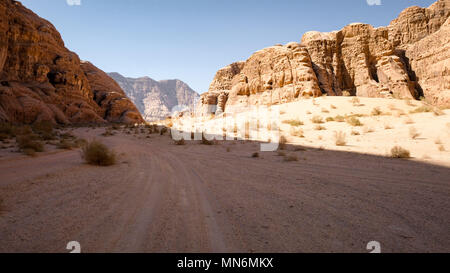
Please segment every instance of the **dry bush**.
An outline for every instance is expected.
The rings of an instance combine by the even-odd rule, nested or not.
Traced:
[[[285,156],[284,159],[285,162],[289,162],[298,161],[298,156],[294,154],[292,154]]]
[[[279,138],[279,148],[280,150],[284,150],[286,147],[287,140],[285,136],[281,135]]]
[[[410,152],[407,150],[399,146],[396,146],[391,149],[391,157],[394,158],[410,158]]]
[[[302,129],[298,128],[299,129],[293,128],[290,129],[290,134],[293,136],[301,138],[304,138],[304,133]]]
[[[359,126],[363,126],[363,125],[359,119],[353,116],[352,116],[347,119],[347,123],[351,125],[352,126],[356,127]]]
[[[40,138],[44,140],[51,140],[55,139],[56,135],[54,131],[54,126],[51,122],[47,121],[43,121],[33,124],[32,129],[35,133],[39,134]]]
[[[361,105],[360,100],[359,98],[355,97],[354,98],[353,97],[351,101],[350,101],[353,105],[354,106],[359,106]]]
[[[345,117],[340,115],[336,115],[338,116],[334,117],[334,121],[339,122],[345,122]]]
[[[411,114],[418,113],[428,113],[433,111],[433,107],[429,105],[423,105],[419,107],[414,110],[410,111]]]
[[[443,146],[445,145],[440,144],[442,145],[438,145],[438,150],[442,152],[446,151],[445,147]]]
[[[332,122],[336,120],[332,117],[327,117],[326,120],[326,122]]]
[[[16,127],[11,124],[7,123],[0,123],[0,141],[4,141],[2,140],[7,139],[14,137],[15,137],[16,133]]]
[[[283,151],[278,151],[277,154],[279,156],[284,156],[287,154]]]
[[[320,116],[316,116],[318,115],[314,116],[313,117],[311,120],[313,123],[318,124],[323,124],[324,122],[322,117]]]
[[[340,131],[334,133],[335,143],[338,146],[345,146],[347,143],[346,138],[346,134],[344,132]]]
[[[297,119],[292,119],[290,120],[284,120],[283,122],[284,124],[288,124],[292,126],[296,127],[304,125],[305,124],[301,121]]]
[[[77,145],[71,141],[70,141],[66,139],[63,139],[58,142],[60,143],[57,143],[56,147],[59,149],[63,149],[70,150],[77,147]]]
[[[361,134],[357,131],[354,131],[354,129],[351,133],[351,135],[355,136],[359,136]]]
[[[116,164],[116,153],[112,150],[111,150],[105,145],[95,140],[87,143],[82,149],[82,157],[88,164],[92,165],[103,166],[108,166]]]
[[[16,141],[21,151],[27,154],[32,153],[39,152],[43,152],[44,150],[44,146],[42,142],[38,141],[38,136],[30,134],[26,135],[21,135],[16,137]]]
[[[376,107],[372,110],[371,114],[374,116],[379,116],[383,113],[382,112],[380,108],[381,107]]]
[[[327,129],[323,126],[321,125],[316,125],[314,128],[314,130],[318,131],[325,130]]]
[[[114,136],[115,134],[111,128],[106,128],[104,133],[100,134],[105,137],[111,136]]]
[[[412,139],[417,139],[420,135],[420,134],[415,127],[410,127],[409,130],[409,134]]]
[[[163,127],[162,129],[161,127],[160,134],[161,136],[168,132],[168,128],[167,127]]]
[[[252,154],[252,158],[259,158],[260,156],[258,152],[256,152]]]

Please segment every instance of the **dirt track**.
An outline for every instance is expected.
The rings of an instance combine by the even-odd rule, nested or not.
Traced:
[[[118,165],[104,168],[83,165],[78,151],[59,152],[32,158],[20,157],[12,159],[0,158],[0,196],[3,201],[0,217],[0,252],[68,252],[65,248],[68,241],[80,241],[83,252],[366,252],[366,243],[375,240],[381,243],[383,252],[450,252],[450,168],[405,160],[398,160],[360,154],[309,149],[295,152],[300,158],[300,162],[284,162],[274,153],[262,153],[262,158],[254,159],[249,156],[260,147],[255,143],[229,142],[212,146],[189,143],[185,146],[175,146],[168,137],[153,136],[148,140],[122,134],[117,136],[101,139],[122,153]],[[80,130],[85,137],[94,135]]]

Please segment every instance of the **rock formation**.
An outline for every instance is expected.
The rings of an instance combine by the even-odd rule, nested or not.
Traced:
[[[111,121],[116,122],[143,122],[142,118],[135,107],[115,82],[96,67],[88,63],[82,63],[77,55],[65,48],[64,43],[60,35],[53,25],[35,14],[16,1],[10,0],[0,0],[0,120],[17,123],[32,123],[46,120],[56,123],[83,123]]]
[[[146,121],[155,121],[164,119],[170,115],[174,106],[186,106],[191,109],[193,109],[200,96],[185,83],[179,80],[170,80],[156,81],[148,77],[136,78],[128,78],[123,76],[118,73],[109,73],[108,75],[116,81],[135,104],[143,116]]]
[[[218,71],[207,93],[201,96],[201,112],[223,112],[227,107],[260,104],[275,104],[293,101],[306,94],[317,96],[323,94],[339,96],[345,93],[352,95],[370,97],[419,98],[423,96],[437,103],[449,103],[450,70],[449,63],[449,30],[450,0],[439,0],[428,8],[412,7],[405,10],[388,26],[376,28],[366,24],[358,23],[351,24],[338,31],[328,33],[310,32],[304,34],[300,43],[290,43],[284,46],[269,47],[253,54],[247,61],[235,63]]]

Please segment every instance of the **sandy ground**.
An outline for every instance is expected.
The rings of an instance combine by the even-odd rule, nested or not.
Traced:
[[[260,151],[258,142],[227,141],[211,146],[190,142],[183,146],[174,145],[168,136],[133,134],[120,133],[111,137],[99,136],[105,129],[76,129],[75,134],[88,139],[96,137],[120,153],[118,165],[108,167],[96,167],[83,164],[79,151],[51,151],[32,158],[16,154],[8,155],[3,152],[0,159],[0,252],[68,252],[65,245],[70,241],[79,241],[83,252],[368,252],[365,247],[369,241],[380,241],[383,252],[450,252],[450,166],[444,155],[435,151],[430,132],[421,128],[425,139],[417,141],[419,146],[429,146],[429,159],[402,160],[352,151],[318,149],[314,147],[332,145],[314,143],[301,149],[288,145],[286,154],[296,154],[300,161],[286,162],[275,152],[260,152],[260,158],[251,158],[252,153]],[[380,131],[350,140],[351,150],[376,140]],[[416,126],[421,123],[421,115],[433,115],[426,113],[413,116]],[[435,128],[445,142],[448,138],[441,129]],[[305,141],[316,139],[313,131],[309,133]],[[407,137],[400,133],[404,129],[398,128],[401,139]]]

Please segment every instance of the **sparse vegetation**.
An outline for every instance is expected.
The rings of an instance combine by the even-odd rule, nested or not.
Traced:
[[[363,126],[363,125],[359,119],[354,116],[350,116],[352,117],[347,118],[347,123],[351,125],[352,126],[356,127],[359,126]]]
[[[77,147],[77,145],[71,141],[66,139],[62,139],[57,143],[56,147],[59,149],[63,149],[70,150],[76,147]]]
[[[296,127],[304,125],[305,124],[301,121],[297,119],[291,119],[289,120],[284,120],[283,122],[284,124],[288,124],[292,126]]]
[[[374,116],[379,116],[383,113],[382,112],[380,108],[381,107],[376,107],[372,110],[371,114]]]
[[[92,165],[103,166],[108,166],[116,164],[116,156],[115,152],[102,143],[95,140],[87,143],[82,149],[82,157],[88,164]]]
[[[399,146],[396,146],[391,149],[391,157],[394,158],[410,158],[410,152],[407,150]]]
[[[322,117],[320,116],[316,116],[318,115],[314,116],[313,117],[311,120],[313,123],[318,124],[323,124],[324,122]]]
[[[297,137],[304,138],[304,133],[302,129],[301,128],[295,129],[297,128],[291,128],[290,130],[290,134],[293,136]]]
[[[326,122],[333,122],[334,120],[334,118],[332,117],[327,117],[326,120]]]
[[[354,131],[354,129],[351,133],[352,136],[359,136],[360,134],[358,131]]]
[[[318,131],[325,130],[327,129],[323,126],[321,125],[316,125],[314,128],[314,130]]]
[[[443,147],[445,146],[441,144],[439,145],[438,146],[438,150],[442,152],[446,151],[445,147]]]
[[[280,149],[277,153],[278,156],[285,156],[286,154],[284,151],[280,151]]]
[[[44,150],[44,146],[42,142],[38,140],[38,136],[31,134],[27,134],[25,135],[21,135],[16,137],[16,140],[20,150],[24,153],[28,155],[33,155],[37,152],[43,152]]]
[[[260,156],[258,152],[256,152],[252,154],[252,158],[259,158]]]
[[[346,139],[346,134],[344,132],[340,131],[334,133],[335,143],[338,146],[345,146],[347,144]]]
[[[359,98],[355,97],[353,97],[350,102],[354,105],[352,106],[361,106],[361,104]]]
[[[281,135],[279,138],[279,148],[280,150],[284,150],[286,147],[287,140],[285,136]]]
[[[338,116],[334,117],[334,121],[339,122],[345,122],[345,117],[340,115],[336,115]]]

